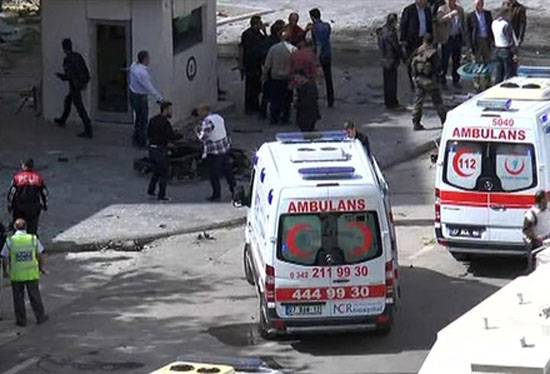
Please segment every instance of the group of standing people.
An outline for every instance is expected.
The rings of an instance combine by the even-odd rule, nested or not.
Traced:
[[[446,117],[446,111],[441,95],[441,88],[447,89],[447,76],[450,66],[453,88],[461,89],[459,70],[464,47],[469,49],[471,58],[477,65],[477,73],[474,79],[474,87],[479,93],[491,86],[493,65],[495,74],[494,82],[499,83],[515,75],[517,65],[518,47],[524,42],[527,20],[525,7],[516,0],[505,0],[494,20],[492,13],[484,8],[484,0],[473,0],[473,11],[468,15],[456,0],[416,0],[403,10],[399,24],[397,14],[388,15],[385,25],[378,32],[378,42],[382,57],[385,105],[390,109],[398,108],[397,91],[397,70],[402,61],[406,64],[411,88],[415,93],[413,116],[413,128],[418,131],[423,129],[421,122],[423,104],[426,96],[430,96],[443,124]]]
[[[271,125],[290,123],[291,106],[294,101],[296,112],[296,123],[302,131],[313,131],[320,116],[316,78],[321,69],[325,80],[327,103],[328,107],[334,106],[334,91],[332,79],[331,25],[321,19],[321,13],[318,8],[309,11],[311,22],[305,28],[299,27],[299,14],[290,13],[287,24],[284,20],[276,20],[271,27],[269,37],[266,31],[266,26],[260,16],[252,16],[250,23],[250,27],[242,33],[240,46],[239,65],[245,84],[245,114],[258,115],[261,119],[269,118]]]

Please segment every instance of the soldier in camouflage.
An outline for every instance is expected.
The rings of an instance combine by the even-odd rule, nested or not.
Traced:
[[[426,34],[423,39],[423,43],[415,52],[412,58],[411,63],[412,73],[415,85],[415,96],[413,114],[413,123],[415,132],[424,128],[421,123],[424,102],[427,95],[431,96],[434,105],[441,120],[442,126],[446,119],[447,111],[443,102],[439,85],[437,80],[440,62],[436,48],[433,45],[433,36],[430,34]]]

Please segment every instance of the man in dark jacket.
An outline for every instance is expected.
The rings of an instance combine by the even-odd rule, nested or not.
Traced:
[[[239,46],[239,66],[241,73],[245,80],[245,114],[256,114],[260,109],[260,94],[262,90],[262,66],[266,51],[266,41],[265,28],[262,20],[260,16],[256,15],[250,19],[250,27],[241,34],[241,42]]]
[[[59,79],[68,82],[69,88],[69,92],[66,97],[64,103],[64,110],[62,115],[54,120],[59,126],[64,127],[71,111],[71,106],[74,104],[83,123],[84,127],[84,131],[77,136],[87,138],[92,138],[93,134],[91,125],[91,121],[83,104],[81,91],[85,89],[90,80],[90,74],[82,55],[72,50],[72,42],[69,38],[62,41],[62,46],[65,57],[63,63],[63,73],[56,73]]]
[[[380,29],[378,34],[379,42],[379,47],[381,51],[383,72],[384,94],[384,100],[386,108],[391,109],[395,109],[399,107],[399,103],[397,97],[398,69],[402,55],[398,39],[396,25],[397,27],[398,18],[397,14],[392,13],[387,16],[386,24]]]
[[[13,216],[13,222],[20,218],[24,219],[27,223],[27,229],[28,233],[36,235],[37,233],[39,218],[41,210],[47,210],[48,206],[47,191],[43,178],[37,172],[33,170],[34,166],[34,162],[31,158],[22,163],[21,168],[22,170],[14,176],[8,194],[8,210]]]
[[[492,56],[492,47],[494,42],[494,38],[491,27],[493,20],[491,12],[484,9],[484,0],[474,0],[474,11],[469,14],[466,21],[466,41],[471,50],[475,62],[482,65],[486,66],[490,63]],[[487,73],[474,78],[474,86],[479,93],[489,87],[491,78],[487,68]]]
[[[404,55],[408,68],[408,73],[411,87],[414,91],[414,85],[410,68],[410,60],[413,54],[422,43],[423,37],[427,34],[433,34],[433,25],[432,14],[427,4],[427,0],[415,0],[415,2],[404,9],[402,14],[400,28],[400,40],[405,51]]]
[[[511,22],[517,41],[520,46],[524,41],[527,24],[526,7],[517,0],[506,0],[503,5],[511,10]]]
[[[348,121],[347,120],[344,124],[344,130],[346,133],[348,138],[351,139],[356,139],[360,141],[364,148],[366,153],[370,157],[371,153],[369,140],[367,135],[358,131],[356,127],[354,122]]]
[[[423,106],[426,96],[430,96],[443,125],[446,119],[447,111],[443,103],[441,93],[438,82],[438,77],[440,69],[440,62],[438,54],[433,44],[434,40],[432,34],[426,34],[422,45],[417,50],[413,56],[411,63],[411,68],[415,85],[415,96],[413,114],[413,129],[416,131],[425,129],[421,123]]]
[[[262,95],[260,105],[260,119],[267,119],[267,111],[270,100],[271,90],[271,77],[270,72],[267,72],[268,76],[267,80],[263,82],[262,89]],[[281,34],[285,26],[285,22],[281,19],[278,19],[271,25],[270,30],[270,34],[266,41],[266,54],[269,49],[274,45],[281,41]]]
[[[147,191],[150,196],[155,196],[157,183],[159,187],[158,195],[157,196],[158,200],[169,200],[166,196],[166,190],[169,168],[168,144],[182,138],[182,135],[174,132],[169,120],[172,116],[172,103],[168,102],[161,102],[160,107],[160,114],[155,116],[150,120],[148,128],[149,150],[149,156],[154,165],[153,172]]]

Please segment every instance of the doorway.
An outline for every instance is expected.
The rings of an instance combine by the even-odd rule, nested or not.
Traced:
[[[128,85],[128,68],[131,62],[130,22],[96,21],[95,26],[96,57],[95,92],[95,120],[104,122],[127,123],[132,123],[132,113],[129,102]]]

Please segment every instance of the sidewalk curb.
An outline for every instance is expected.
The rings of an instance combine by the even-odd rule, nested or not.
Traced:
[[[246,223],[246,217],[240,217],[224,221],[191,227],[154,234],[131,238],[119,238],[108,240],[84,243],[78,243],[66,241],[54,241],[46,244],[46,248],[49,253],[67,253],[76,252],[97,251],[108,247],[118,249],[122,251],[138,251],[144,246],[154,241],[172,236],[197,233],[199,232],[223,229],[237,227]],[[401,163],[417,157],[431,150],[441,137],[439,135],[402,154],[390,163],[381,165],[382,170],[386,170]],[[397,226],[410,225],[406,220],[401,220],[397,219],[395,223]]]
[[[155,234],[145,235],[139,237],[129,238],[121,238],[83,243],[78,243],[67,241],[55,241],[44,244],[48,253],[63,253],[82,252],[97,251],[109,247],[113,247],[122,251],[138,251],[144,246],[154,241],[174,236],[229,228],[241,226],[246,222],[246,217],[241,217],[215,223],[184,228]]]

